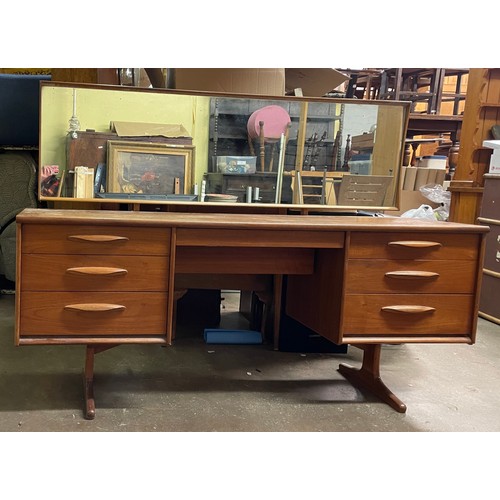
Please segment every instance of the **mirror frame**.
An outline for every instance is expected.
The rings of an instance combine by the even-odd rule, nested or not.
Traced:
[[[395,167],[394,183],[394,204],[387,206],[383,205],[374,207],[347,205],[301,204],[293,203],[264,203],[260,202],[248,203],[241,202],[229,203],[190,201],[125,200],[117,198],[81,198],[41,196],[39,188],[38,193],[40,201],[46,202],[55,207],[65,207],[70,205],[74,208],[98,208],[96,204],[121,204],[134,205],[134,209],[139,209],[141,205],[166,205],[168,210],[168,206],[177,205],[182,205],[184,210],[199,211],[200,206],[220,209],[224,206],[223,212],[237,207],[238,211],[263,212],[272,212],[274,208],[279,212],[293,212],[298,211],[302,213],[317,212],[354,212],[358,210],[377,211],[398,211],[400,206],[400,183],[410,111],[410,103],[406,101],[373,100],[321,97],[274,96],[250,94],[225,93],[121,86],[65,82],[40,81],[40,100],[39,165],[39,176],[38,185],[40,189],[40,174],[45,152],[43,151],[44,119],[44,92],[49,88],[83,89],[145,94],[149,93],[184,96],[196,96],[212,98],[248,99],[262,101],[282,101],[302,103],[349,104],[393,107],[400,107],[402,115],[401,139],[398,163]],[[65,136],[60,138],[65,141],[69,131],[67,127]],[[65,117],[67,125],[71,115]],[[78,107],[83,106],[79,102]],[[211,160],[207,156],[207,162]]]

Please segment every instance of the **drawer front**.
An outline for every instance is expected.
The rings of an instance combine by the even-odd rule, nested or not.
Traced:
[[[350,237],[349,258],[409,259],[442,260],[473,260],[477,259],[481,239],[480,235],[474,234],[405,233],[361,233],[352,233]]]
[[[252,231],[236,229],[220,229],[216,230],[208,229],[189,229],[179,228],[176,232],[176,243],[178,247],[184,246],[221,247],[246,247],[283,248],[287,249],[294,248],[343,248],[345,236],[343,232],[316,231],[312,230],[299,231],[289,230],[258,230]]]
[[[64,254],[94,254],[151,255],[168,255],[170,250],[170,229],[160,228],[148,228],[109,226],[98,226],[40,225],[24,224],[22,228],[22,253]]]
[[[485,243],[484,268],[497,273],[500,273],[500,220],[498,225],[490,223],[490,232],[486,236]]]
[[[348,294],[345,298],[343,325],[343,335],[346,340],[350,336],[371,335],[425,335],[430,336],[434,334],[443,335],[471,335],[472,331],[474,304],[474,295],[435,294],[431,295],[396,294],[374,295]],[[422,309],[422,313],[412,310],[412,306]],[[410,311],[404,312],[408,305]]]
[[[371,259],[352,259],[348,261],[346,279],[346,293],[466,293],[471,294],[475,292],[476,278],[476,262],[467,260],[393,260]]]
[[[22,292],[20,298],[22,314],[20,321],[20,336],[74,336],[83,335],[95,337],[113,335],[162,335],[166,333],[167,317],[167,293],[115,293],[101,292],[97,293],[67,292]]]
[[[117,256],[96,255],[92,256],[82,255],[77,256],[71,255],[27,254],[22,258],[21,289],[25,291],[166,291],[168,287],[168,258],[161,256]]]
[[[496,322],[500,324],[500,303],[499,299],[500,295],[500,277],[484,274],[482,278],[482,283],[479,310],[482,314],[486,314]]]
[[[500,221],[500,205],[498,195],[500,188],[500,177],[488,175],[484,177],[484,188],[481,205],[481,217],[491,219],[495,219]]]

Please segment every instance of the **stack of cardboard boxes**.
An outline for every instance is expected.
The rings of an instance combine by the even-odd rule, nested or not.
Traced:
[[[445,182],[447,158],[444,156],[426,156],[418,158],[416,166],[403,166],[401,173],[401,188],[400,209],[396,214],[402,213],[413,208],[417,208],[424,203],[436,208],[437,205],[433,203],[421,194],[420,189],[422,186],[436,184],[446,187],[446,180]]]

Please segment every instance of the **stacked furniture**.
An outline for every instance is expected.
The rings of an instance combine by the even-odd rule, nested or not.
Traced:
[[[498,298],[500,297],[500,199],[498,195],[500,191],[500,175],[496,174],[484,174],[484,189],[480,216],[478,222],[491,228],[486,238],[485,253],[479,313],[481,317],[500,324],[500,303]]]

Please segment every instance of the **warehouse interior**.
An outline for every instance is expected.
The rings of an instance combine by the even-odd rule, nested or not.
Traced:
[[[256,297],[230,287],[200,296],[210,307],[198,309],[200,297],[188,294],[179,300],[173,345],[125,343],[95,355],[95,418],[85,418],[84,384],[85,344],[19,345],[15,344],[17,313],[15,274],[0,267],[0,369],[0,429],[12,450],[36,434],[34,456],[42,462],[41,450],[51,446],[49,437],[71,432],[71,446],[84,447],[87,436],[99,455],[84,452],[89,462],[106,468],[107,447],[115,447],[119,459],[129,445],[148,453],[173,445],[181,460],[197,467],[208,498],[215,494],[212,474],[218,473],[207,466],[217,445],[235,458],[220,457],[232,475],[247,483],[231,485],[231,498],[261,493],[241,471],[251,467],[276,477],[304,468],[286,498],[299,494],[321,497],[325,481],[337,481],[328,456],[335,455],[334,468],[349,467],[358,459],[369,483],[386,474],[378,459],[384,448],[417,467],[412,451],[436,469],[445,458],[444,473],[455,474],[460,466],[483,478],[485,491],[491,491],[491,464],[476,459],[494,448],[500,426],[499,359],[500,351],[500,312],[498,308],[498,242],[486,236],[484,263],[479,274],[482,286],[478,292],[473,343],[381,342],[380,368],[385,383],[405,402],[407,412],[398,412],[369,392],[352,385],[338,370],[340,363],[358,367],[363,363],[363,350],[354,344],[340,346],[311,334],[302,343],[273,345],[273,337],[263,335],[260,343],[209,343],[203,333],[207,325],[234,331],[251,331],[266,312]],[[426,157],[445,165],[440,186],[452,196],[445,221],[497,229],[498,187],[492,148],[482,142],[499,140],[500,112],[500,68],[355,68],[341,67],[306,71],[298,84],[285,69],[265,68],[283,77],[277,84],[287,96],[384,102],[406,102],[409,108],[401,167],[413,170]],[[19,85],[37,86],[62,82],[74,85],[120,86],[135,89],[160,89],[203,92],[220,90],[220,75],[209,74],[216,69],[64,68],[23,70],[9,67],[0,71],[0,83],[10,85],[6,102],[12,103]],[[39,95],[33,104],[25,100],[21,104],[31,115],[20,129],[30,138],[32,145],[12,134],[16,127],[1,125],[0,132],[9,136],[0,147],[2,154],[22,151],[33,160],[37,177],[26,207],[64,210],[71,205],[51,205],[50,195],[40,198],[39,170],[47,161],[39,162]],[[186,474],[178,462],[172,466],[162,457],[160,464],[136,465],[139,472],[156,476],[150,485],[117,490],[123,498],[130,493],[152,499],[159,475]],[[474,494],[474,485],[452,483],[431,471],[426,489],[454,499]],[[416,186],[404,190],[405,172],[395,217],[427,203],[436,211],[440,204],[425,198]],[[406,487],[414,480],[396,459],[393,466]],[[222,92],[247,94],[233,75]],[[281,464],[267,461],[273,446],[282,447]],[[465,449],[474,464],[462,464]],[[64,438],[56,438],[57,447],[65,448]],[[320,476],[315,485],[309,478],[312,473]]]

